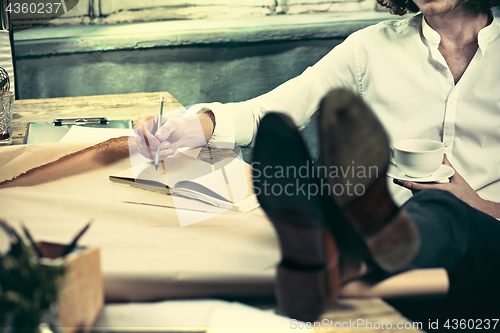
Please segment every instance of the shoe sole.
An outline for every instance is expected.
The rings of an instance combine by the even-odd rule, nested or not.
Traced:
[[[334,199],[345,212],[355,230],[362,235],[372,258],[385,271],[392,272],[404,269],[414,256],[420,245],[419,233],[406,211],[398,208],[394,203],[387,188],[386,175],[390,157],[389,140],[383,127],[376,116],[360,97],[346,89],[337,89],[332,91],[323,99],[320,109],[320,137],[321,153],[326,166],[339,169],[338,177],[330,177],[328,180],[331,186],[343,189],[343,193],[335,192]]]
[[[313,165],[301,136],[292,120],[281,114],[270,113],[263,118],[258,129],[254,150],[253,163],[254,186],[261,206],[269,217],[277,233],[282,259],[277,269],[275,292],[279,310],[290,317],[303,321],[313,321],[324,311],[325,307],[336,299],[340,285],[339,254],[334,240],[328,232],[324,232],[325,222],[324,208],[319,195],[310,196],[299,191],[293,194],[283,192],[286,187],[307,188],[313,185],[318,186],[316,179],[308,177],[266,177],[270,170],[277,171],[281,168],[289,170]],[[266,181],[269,186],[263,186]]]

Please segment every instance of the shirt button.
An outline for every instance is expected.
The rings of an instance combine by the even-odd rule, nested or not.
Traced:
[[[450,141],[445,141],[444,145],[445,147],[449,147],[451,143]]]

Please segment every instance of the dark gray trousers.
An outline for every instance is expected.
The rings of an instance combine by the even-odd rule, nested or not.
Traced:
[[[439,329],[432,332],[446,331],[444,325],[448,319],[467,319],[474,318],[480,321],[485,319],[499,318],[500,312],[500,221],[471,207],[448,192],[437,190],[423,190],[412,197],[404,206],[411,215],[421,234],[422,244],[421,249],[409,268],[425,268],[442,267],[447,270],[450,281],[450,289],[447,295],[438,299],[404,300],[389,300],[390,304],[394,306],[406,316],[411,319],[424,322],[439,319]],[[500,331],[500,324],[495,329]]]
[[[423,190],[415,195],[404,206],[409,212],[421,233],[422,245],[418,255],[412,263],[410,268],[444,267],[450,276],[450,289],[455,290],[464,290],[482,292],[492,292],[500,290],[500,237],[500,221],[471,207],[448,192],[439,190]]]

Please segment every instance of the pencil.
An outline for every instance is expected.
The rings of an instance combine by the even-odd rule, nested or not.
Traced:
[[[160,96],[160,110],[157,128],[158,131],[161,126],[162,122],[162,116],[164,99],[164,95],[162,93]],[[157,170],[159,165],[160,159],[160,149],[159,145],[156,149],[155,162],[155,169]]]

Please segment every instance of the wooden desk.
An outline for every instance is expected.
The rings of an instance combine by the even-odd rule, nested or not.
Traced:
[[[99,117],[103,116],[111,120],[131,119],[135,122],[140,115],[146,113],[150,107],[158,106],[160,93],[165,95],[164,112],[167,112],[182,108],[181,104],[167,92],[157,93],[139,93],[75,97],[29,100],[17,100],[14,102],[13,121],[13,144],[22,144],[26,131],[26,126],[28,122],[46,121],[51,121],[55,118],[90,117]]]
[[[158,106],[159,93],[136,93],[134,94],[110,95],[96,96],[15,101],[14,114],[13,139],[14,145],[23,143],[27,123],[34,121],[50,121],[55,117],[103,116],[113,119],[129,119],[136,120],[149,107]],[[387,331],[387,323],[391,323],[393,329],[400,323],[408,323],[407,319],[382,300],[378,298],[371,298],[367,299],[340,299],[335,306],[324,314],[322,318],[342,323],[360,319],[374,323],[374,329],[362,329],[367,332],[378,332]],[[165,97],[165,113],[182,107],[169,93],[163,93]],[[421,332],[412,328],[403,331],[408,332]],[[333,332],[339,330],[333,329],[319,331],[323,332]],[[345,328],[340,331],[350,331]],[[380,326],[383,322],[385,326]]]

